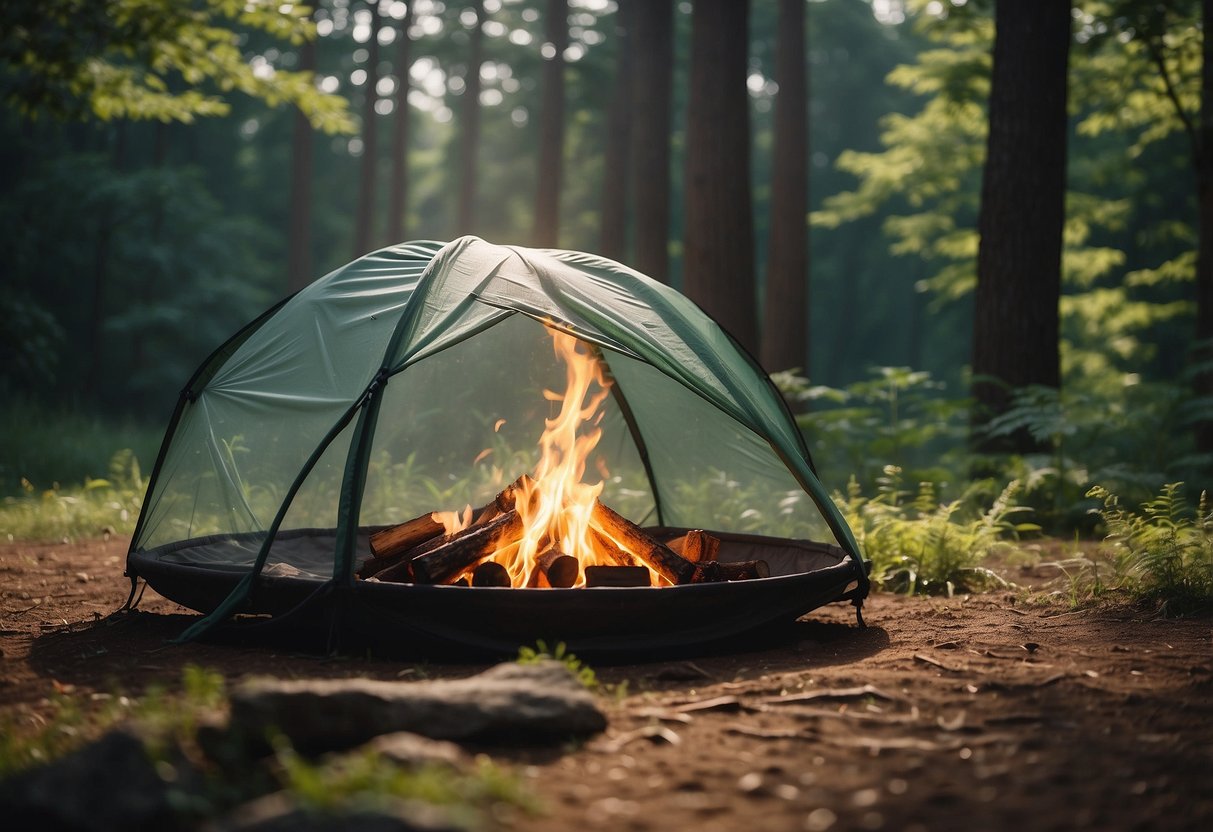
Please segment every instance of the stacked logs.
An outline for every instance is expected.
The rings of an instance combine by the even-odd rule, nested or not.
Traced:
[[[387,582],[509,587],[512,581],[504,565],[487,559],[496,551],[521,537],[524,524],[514,505],[520,493],[531,493],[525,475],[472,515],[469,526],[449,534],[429,513],[370,535],[371,556],[359,568],[357,577]],[[769,568],[765,560],[725,563],[716,560],[721,541],[703,530],[693,530],[664,543],[597,501],[592,510],[589,533],[595,548],[610,563],[585,567],[586,586],[651,586],[651,570],[673,585],[769,577]],[[576,558],[550,547],[539,555],[525,585],[529,587],[571,587],[579,580],[580,564]]]

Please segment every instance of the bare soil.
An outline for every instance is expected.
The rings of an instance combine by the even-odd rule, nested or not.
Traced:
[[[609,731],[588,744],[556,750],[486,749],[499,762],[518,767],[548,807],[542,816],[500,818],[500,825],[529,830],[609,829],[786,830],[1166,830],[1213,829],[1213,619],[1160,620],[1124,607],[1072,611],[1062,605],[1026,605],[1018,595],[1001,592],[949,600],[878,595],[865,606],[866,629],[857,628],[852,608],[835,604],[781,630],[694,658],[594,668],[608,690]],[[186,663],[216,669],[231,681],[251,673],[301,677],[365,676],[386,679],[465,675],[480,667],[310,656],[272,648],[217,644],[167,645],[195,615],[149,591],[136,612],[109,617],[125,600],[130,584],[122,577],[126,539],[67,544],[0,544],[0,713],[32,731],[46,716],[56,690],[87,704],[91,694],[177,685]]]

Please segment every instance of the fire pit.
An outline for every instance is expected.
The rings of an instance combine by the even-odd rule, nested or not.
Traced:
[[[184,634],[190,639],[240,612],[321,622],[323,610],[341,607],[345,643],[390,629],[413,642],[433,640],[503,650],[544,637],[582,650],[674,646],[714,639],[776,619],[793,618],[833,600],[862,600],[867,577],[850,531],[815,476],[801,433],[766,376],[718,327],[676,292],[609,261],[578,253],[507,248],[466,237],[451,244],[415,243],[384,249],[338,270],[254,321],[206,361],[186,388],[165,438],[128,558],[128,574],[207,616]]]

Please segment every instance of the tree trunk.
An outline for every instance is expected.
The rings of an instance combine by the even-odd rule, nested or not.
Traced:
[[[657,280],[668,282],[670,150],[674,33],[672,0],[635,0],[629,3],[633,10],[632,79],[633,124],[631,150],[633,169],[634,229],[634,259],[637,270]]]
[[[607,113],[603,173],[599,252],[606,257],[621,261],[627,260],[627,207],[631,125],[631,56],[630,52],[633,0],[619,0],[613,34],[616,45],[616,55],[614,88]]]
[[[776,50],[775,79],[779,88],[775,103],[774,140],[770,210],[770,225],[762,338],[762,363],[767,371],[801,368],[808,375],[809,264],[808,259],[808,94],[805,55],[805,0],[780,0]]]
[[[310,121],[297,107],[293,117],[288,234],[288,261],[287,288],[290,293],[296,292],[309,284],[312,279],[311,232],[312,189],[314,163],[314,133]],[[300,70],[314,72],[316,65],[316,41],[306,41],[300,49]]]
[[[362,125],[363,151],[360,172],[359,197],[355,233],[355,257],[359,257],[371,250],[376,238],[374,230],[376,165],[378,157],[378,135],[376,110],[379,55],[379,35],[382,19],[378,7],[378,0],[369,0],[368,5],[372,13],[371,35],[368,44],[367,77],[365,86]]]
[[[533,237],[533,244],[538,247],[556,248],[559,231],[559,207],[563,162],[565,93],[564,53],[568,45],[568,0],[548,0],[545,25],[545,48],[550,44],[555,53],[549,58],[545,57],[542,75],[542,90],[537,183]]]
[[[996,28],[989,110],[989,132],[978,228],[980,236],[972,355],[974,448],[988,452],[1030,452],[1042,449],[1026,432],[993,439],[981,431],[991,417],[1008,410],[1013,390],[1031,385],[1059,387],[1059,302],[1067,143],[1066,78],[1071,19],[1069,4],[1048,0],[999,0],[996,5]]]
[[[411,87],[409,71],[412,64],[412,46],[409,34],[414,18],[414,3],[409,3],[399,29],[395,73],[398,81],[395,96],[393,144],[388,217],[385,244],[393,244],[407,239],[406,226],[408,175],[408,163],[410,108],[408,96]]]
[[[693,9],[690,86],[686,135],[685,220],[683,284],[686,293],[752,353],[757,353],[757,319],[753,272],[754,249],[749,172],[749,105],[747,89],[748,0],[697,0]]]
[[[1197,316],[1195,333],[1196,347],[1193,355],[1198,368],[1194,378],[1194,392],[1199,397],[1213,397],[1213,37],[1208,36],[1213,22],[1213,0],[1202,0],[1203,39],[1201,81],[1201,110],[1197,136],[1195,160],[1198,195],[1198,242],[1196,276],[1196,296]],[[1199,411],[1207,414],[1194,425],[1197,450],[1202,453],[1213,453],[1213,416],[1208,415],[1213,408],[1207,406]]]
[[[476,24],[471,32],[468,65],[461,117],[461,128],[458,160],[459,168],[459,181],[457,225],[457,234],[473,233],[477,190],[477,161],[480,129],[480,68],[483,58],[483,25],[485,16],[483,0],[475,0],[473,6],[476,16]]]

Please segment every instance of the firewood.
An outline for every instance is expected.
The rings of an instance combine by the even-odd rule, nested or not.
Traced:
[[[709,561],[696,566],[692,582],[697,583],[744,580],[770,577],[770,566],[764,559],[738,562],[727,562]]]
[[[600,502],[595,502],[590,522],[607,536],[631,552],[673,584],[691,583],[696,566]]]
[[[499,493],[489,502],[474,513],[472,523],[466,528],[450,535],[440,534],[444,527],[432,519],[432,513],[384,531],[390,531],[415,524],[420,525],[422,520],[428,518],[437,526],[437,532],[406,546],[398,543],[391,553],[383,553],[365,561],[356,573],[358,577],[364,579],[374,576],[384,581],[407,582],[411,580],[411,561],[452,541],[476,527],[482,526],[514,507],[516,496],[524,485],[533,482],[528,474],[523,474]],[[375,539],[372,535],[371,544],[374,553]]]
[[[609,566],[597,565],[585,567],[586,587],[646,587],[651,586],[650,570],[644,566]]]
[[[579,561],[575,558],[564,554],[557,549],[553,548],[544,552],[537,557],[535,566],[528,579],[527,586],[543,588],[547,587],[562,588],[572,587],[576,581],[580,571]]]
[[[692,530],[666,543],[670,549],[692,563],[698,563],[716,560],[720,545],[719,539],[702,530]]]
[[[433,519],[432,513],[427,513],[409,521],[381,530],[370,535],[369,543],[372,554],[375,558],[389,557],[412,548],[444,532],[444,526]]]
[[[629,553],[621,549],[609,538],[604,534],[591,527],[587,528],[587,534],[592,543],[594,551],[600,556],[612,563],[606,565],[627,566],[640,566],[639,561]]]
[[[471,583],[472,587],[511,587],[512,583],[508,570],[501,564],[494,561],[486,561],[476,566],[472,573]]]
[[[522,531],[522,521],[515,510],[511,509],[483,525],[471,527],[429,551],[419,554],[411,559],[412,574],[416,583],[445,583],[481,560],[491,555],[501,543],[511,541],[519,537]]]

